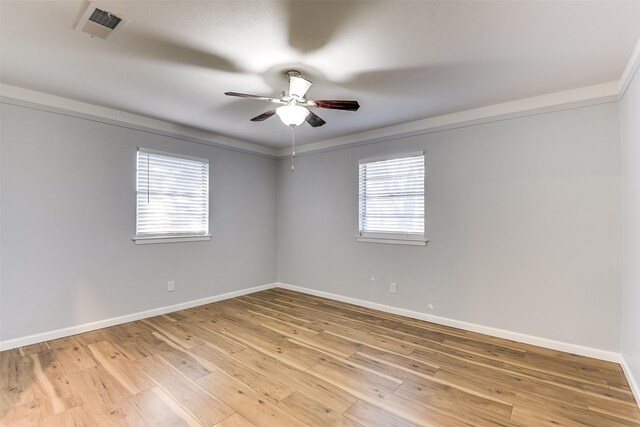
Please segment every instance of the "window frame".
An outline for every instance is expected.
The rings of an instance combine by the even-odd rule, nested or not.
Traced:
[[[202,241],[211,240],[212,236],[210,232],[210,181],[211,177],[210,172],[210,163],[209,159],[163,151],[141,147],[137,147],[135,161],[135,189],[134,193],[135,199],[135,206],[134,210],[135,222],[135,230],[133,240],[136,245],[182,242]],[[167,234],[147,234],[137,235],[138,223],[138,156],[142,153],[156,154],[163,156],[195,161],[207,164],[207,181],[206,179],[207,190],[206,230],[204,234],[189,234],[183,233]]]
[[[358,231],[356,237],[357,242],[372,243],[377,243],[398,245],[425,246],[428,241],[426,237],[426,169],[426,156],[424,151],[418,151],[416,152],[409,152],[399,153],[363,159],[358,161]],[[373,232],[368,232],[360,230],[361,219],[360,202],[360,166],[364,164],[399,159],[423,156],[424,168],[424,172],[423,203],[424,203],[423,218],[424,223],[423,228],[423,233]]]

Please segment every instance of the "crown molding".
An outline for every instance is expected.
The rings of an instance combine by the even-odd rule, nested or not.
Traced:
[[[384,141],[492,122],[618,101],[623,98],[640,65],[640,39],[639,39],[619,80],[600,84],[487,106],[371,130],[297,146],[296,154],[301,155],[358,145]],[[271,157],[282,158],[290,155],[289,148],[277,149],[251,143],[172,123],[135,114],[0,83],[0,98],[2,102],[36,108],[154,133],[171,136],[195,142]]]
[[[85,119],[93,120],[114,125],[178,138],[198,143],[271,157],[275,157],[277,153],[274,149],[255,144],[168,122],[118,110],[40,92],[0,83],[0,100],[4,103],[29,107]]]
[[[298,146],[296,150],[296,154],[324,151],[366,143],[373,143],[446,130],[521,117],[617,101],[619,97],[620,82],[616,81],[606,83],[529,98],[477,108],[381,128]],[[280,149],[277,157],[285,157],[290,155],[289,149]]]
[[[372,130],[297,146],[296,155],[337,149],[343,147],[391,140],[400,138],[515,118],[619,101],[623,98],[630,84],[640,67],[640,38],[639,38],[619,80],[570,90],[483,107],[376,129]],[[290,156],[289,149],[281,149],[276,152],[279,158]]]
[[[619,81],[618,92],[618,100],[621,100],[624,96],[640,65],[640,38],[635,46],[635,47]]]

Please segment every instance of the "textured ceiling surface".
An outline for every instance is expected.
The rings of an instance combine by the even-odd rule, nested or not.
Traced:
[[[357,99],[362,106],[357,113],[318,109],[314,111],[328,122],[315,130],[306,124],[296,131],[298,143],[303,144],[458,111],[618,80],[640,34],[640,1],[184,1],[99,1],[105,9],[130,19],[113,41],[94,38],[73,29],[89,2],[78,0],[44,1],[0,1],[1,82],[8,84],[143,115],[278,149],[288,144],[289,130],[275,117],[258,124],[248,119],[272,108],[273,103],[225,97],[223,91],[236,91],[277,97],[287,84],[282,72],[295,67],[314,83],[307,96],[312,99]]]

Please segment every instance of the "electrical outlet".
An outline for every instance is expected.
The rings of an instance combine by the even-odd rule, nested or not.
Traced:
[[[175,289],[175,282],[173,281],[168,281],[168,292],[173,292]]]
[[[391,282],[390,285],[390,293],[397,293],[397,284],[393,282]]]

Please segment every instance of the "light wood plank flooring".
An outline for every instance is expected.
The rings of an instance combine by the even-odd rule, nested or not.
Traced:
[[[640,413],[619,365],[460,330],[281,289],[274,289],[224,301],[0,353],[0,425],[5,426],[183,426],[382,426],[640,426]]]

